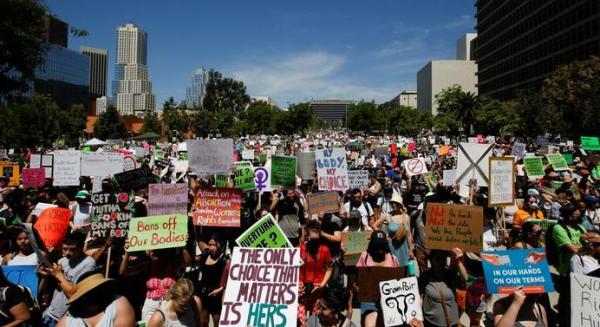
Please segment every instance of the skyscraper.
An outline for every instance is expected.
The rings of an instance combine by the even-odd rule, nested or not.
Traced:
[[[113,96],[118,111],[123,115],[131,115],[144,116],[146,113],[155,111],[155,98],[152,92],[152,85],[148,78],[147,55],[147,34],[136,25],[129,23],[117,27],[117,49],[115,67],[115,78],[113,82]]]
[[[108,68],[108,51],[105,49],[101,49],[83,46],[80,47],[81,54],[82,53],[90,58],[90,64],[89,73],[90,71],[89,89],[92,100],[106,95]]]
[[[192,76],[192,81],[191,86],[186,89],[186,103],[189,108],[198,107],[202,105],[206,90],[206,85],[208,81],[209,76],[209,72],[202,67],[194,72]]]

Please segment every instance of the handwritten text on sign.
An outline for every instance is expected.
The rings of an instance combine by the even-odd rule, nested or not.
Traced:
[[[201,188],[196,194],[193,215],[195,225],[222,227],[240,227],[241,190],[225,188]]]
[[[600,278],[571,273],[570,277],[571,289],[571,307],[572,311],[571,316],[571,326],[594,327],[600,326]]]
[[[152,216],[159,215],[165,215],[179,213],[187,213],[188,197],[188,188],[187,184],[180,183],[178,184],[150,184],[148,188],[148,215]]]
[[[91,199],[93,205],[91,215],[92,217],[91,230],[92,228],[91,237],[123,237],[127,236],[129,222],[133,215],[132,209],[134,196],[124,192],[119,194],[109,193],[93,193]]]
[[[500,158],[490,157],[489,160],[489,206],[513,205],[514,201],[514,171],[513,158],[505,157]]]
[[[349,188],[346,157],[345,150],[340,148],[336,148],[334,149],[321,149],[316,151],[316,163],[318,178],[318,185],[320,190],[339,190],[344,191]]]
[[[127,251],[132,252],[136,251],[158,249],[178,247],[183,247],[186,243],[188,237],[187,228],[187,215],[164,215],[162,216],[154,216],[139,218],[135,218],[130,221],[129,228],[129,247]]]
[[[410,277],[397,280],[397,279],[379,282],[380,293],[381,297],[380,302],[384,318],[384,324],[386,327],[391,326],[408,325],[411,319],[415,318],[422,321],[422,312],[417,277]]]
[[[284,249],[245,248],[235,247],[233,252],[227,287],[225,293],[222,312],[220,318],[219,326],[297,326],[299,270],[301,262],[298,248]]]
[[[432,203],[428,203],[426,209],[426,227],[427,247],[431,249],[451,250],[454,248],[460,248],[464,251],[471,252],[480,252],[482,248],[483,218],[483,207]]]

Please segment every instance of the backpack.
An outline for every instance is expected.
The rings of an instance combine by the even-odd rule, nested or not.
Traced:
[[[565,226],[564,222],[559,222],[559,223],[549,226],[545,234],[545,240],[544,240],[546,247],[546,254],[548,264],[556,267],[558,264],[559,252],[559,248],[557,248],[555,242],[553,238],[553,230],[559,226],[565,230],[569,239],[571,239],[571,234],[569,228]],[[583,233],[585,233],[581,226],[577,225],[577,229],[578,229]]]
[[[24,301],[29,310],[30,314],[30,320],[21,326],[40,326],[42,322],[42,312],[39,305],[37,301],[33,296],[29,288],[18,285],[14,285],[17,287],[23,292]],[[9,287],[0,287],[0,315],[8,318],[12,316],[9,311],[10,308],[5,307],[6,301],[6,293]]]

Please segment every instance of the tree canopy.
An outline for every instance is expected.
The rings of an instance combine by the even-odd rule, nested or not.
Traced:
[[[127,136],[127,129],[119,114],[118,110],[113,106],[109,106],[106,111],[101,114],[98,118],[94,125],[94,135],[98,138],[103,140],[112,139],[118,139],[123,138]]]

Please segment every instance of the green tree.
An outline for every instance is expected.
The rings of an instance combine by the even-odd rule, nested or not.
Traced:
[[[387,128],[386,118],[381,110],[376,105],[373,101],[371,102],[361,101],[352,105],[348,117],[347,125],[351,130],[358,131],[372,132],[378,130],[383,130]]]
[[[231,78],[225,78],[218,71],[210,70],[209,73],[209,78],[206,87],[206,93],[203,102],[203,108],[215,112],[226,110],[231,110],[236,118],[247,108],[250,103],[250,98],[246,93],[246,88],[243,82],[235,80]]]
[[[172,96],[163,104],[163,111],[162,120],[165,127],[166,136],[171,140],[174,137],[182,140],[187,132],[191,129],[193,118],[192,116],[186,108],[181,106],[178,107]]]
[[[103,140],[112,139],[118,139],[123,138],[127,136],[127,129],[119,114],[118,110],[113,106],[109,106],[105,112],[100,115],[94,125],[94,135],[98,138]]]
[[[436,132],[446,134],[450,136],[457,136],[460,134],[461,124],[455,117],[449,114],[441,113],[437,113],[439,114],[433,117],[433,127]]]
[[[509,102],[506,102],[479,96],[479,107],[475,114],[474,128],[476,133],[486,135],[496,135],[513,134],[520,129],[521,120],[513,104]]]
[[[44,29],[44,21],[47,11],[41,0],[1,0],[0,5],[0,98],[5,98],[11,100],[22,92],[29,90],[29,81],[33,77],[35,69],[43,62],[45,48],[40,37]]]
[[[83,137],[83,132],[86,128],[87,124],[87,111],[85,107],[81,104],[73,104],[63,111],[61,111],[60,128],[62,132],[62,137],[64,140],[66,145],[72,147],[79,145],[80,137]]]
[[[549,131],[549,127],[559,118],[552,115],[546,107],[546,105],[539,92],[530,91],[521,91],[511,103],[515,113],[519,120],[515,135],[526,137],[534,137],[538,135],[542,135]]]
[[[162,131],[160,119],[159,121],[157,114],[153,113],[148,113],[150,114],[145,115],[142,128],[140,133],[155,133],[159,135],[161,134],[161,129]]]
[[[7,128],[12,129],[13,140],[9,140],[11,146],[20,147],[31,147],[42,146],[49,147],[59,137],[61,124],[62,114],[60,109],[52,99],[45,95],[34,94],[30,97],[15,104],[8,110],[9,119],[13,123]]]
[[[294,131],[296,132],[303,133],[312,128],[316,127],[318,119],[315,114],[311,104],[307,102],[306,102],[289,105],[287,111],[290,112],[291,118],[295,123],[294,126],[295,126]]]
[[[423,130],[432,128],[432,117],[430,113],[423,112],[410,107],[402,106],[393,106],[388,104],[380,105],[380,109],[386,119],[386,130],[389,132],[394,132],[403,135],[415,135]]]
[[[277,114],[279,110],[270,105],[265,102],[261,101],[257,101],[252,103],[241,117],[248,122],[247,123],[249,128],[250,126],[249,133],[254,134],[273,134],[277,131],[274,128],[274,119]]]
[[[461,85],[455,85],[441,91],[441,92],[435,95],[436,102],[438,105],[438,113],[447,114],[462,124],[463,132],[469,136],[473,125],[475,121],[475,114],[478,109],[479,104],[477,95],[471,92],[463,92]]]

